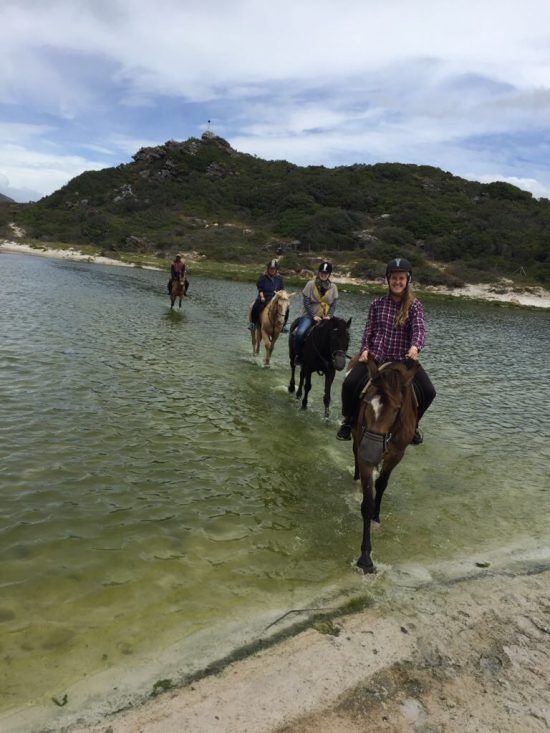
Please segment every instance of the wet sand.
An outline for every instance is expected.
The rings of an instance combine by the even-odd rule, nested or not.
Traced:
[[[416,566],[390,571],[392,591],[385,599],[362,612],[319,624],[273,647],[227,666],[219,674],[211,675],[181,689],[168,691],[130,710],[106,718],[98,725],[67,729],[78,733],[167,733],[185,731],[200,733],[339,733],[379,732],[526,733],[545,731],[550,727],[550,556],[546,551],[522,556],[493,557],[489,568],[477,568],[473,558],[430,570]]]

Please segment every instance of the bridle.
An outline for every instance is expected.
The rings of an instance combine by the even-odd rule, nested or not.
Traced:
[[[277,299],[277,308],[270,307],[269,316],[269,320],[274,330],[277,325],[283,326],[286,313],[280,306],[284,304],[284,300],[283,303],[276,292],[269,306],[273,303],[273,300]],[[274,311],[274,319],[272,316],[272,311]]]
[[[400,415],[403,405],[403,397],[397,409],[395,417],[390,427],[390,430],[384,433],[378,433],[368,430],[366,425],[363,424],[360,438],[358,443],[360,452],[366,463],[373,465],[378,465],[391,442],[393,434],[392,430]],[[369,387],[373,382],[371,377],[361,392],[361,401],[366,404],[366,395]],[[386,362],[379,367],[380,372],[390,362]]]
[[[316,370],[319,375],[327,373],[331,367],[335,369],[335,361],[337,356],[341,355],[344,357],[350,358],[346,353],[346,349],[336,349],[331,352],[331,358],[332,366],[323,356],[320,352],[314,338],[315,330],[325,321],[320,321],[312,327],[309,336],[313,347],[317,356],[323,365],[324,369],[322,371]],[[332,333],[338,330],[337,328],[331,328],[330,340],[332,345]]]

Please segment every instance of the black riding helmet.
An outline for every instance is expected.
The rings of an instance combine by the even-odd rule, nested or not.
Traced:
[[[324,261],[319,264],[318,272],[331,274],[333,269],[331,263],[326,261]]]
[[[409,261],[403,258],[395,258],[387,264],[386,269],[386,279],[389,279],[390,274],[394,272],[406,272],[408,277],[408,283],[410,283],[412,276],[412,267]]]
[[[267,263],[267,265],[266,270],[273,269],[277,270],[277,272],[279,268],[279,264],[277,260],[274,259]]]

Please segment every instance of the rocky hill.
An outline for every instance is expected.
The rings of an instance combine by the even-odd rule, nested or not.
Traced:
[[[15,201],[9,197],[1,193],[0,194],[0,203],[15,203]]]
[[[268,161],[236,151],[223,139],[206,132],[203,137],[139,150],[130,163],[107,169],[82,173],[58,191],[34,204],[0,206],[0,228],[12,220],[31,236],[46,241],[99,244],[106,252],[128,250],[169,254],[176,248],[194,249],[216,260],[261,261],[279,251],[290,266],[313,252],[344,262],[352,274],[363,277],[379,276],[383,262],[398,254],[409,257],[423,283],[452,283],[520,276],[547,286],[550,282],[550,200],[535,200],[531,194],[506,183],[483,184],[465,180],[433,167],[391,163],[330,168],[319,166],[300,167],[285,161]]]

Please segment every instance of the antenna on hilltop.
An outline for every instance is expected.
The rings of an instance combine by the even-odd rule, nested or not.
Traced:
[[[211,122],[211,120],[207,120],[207,127],[205,131],[202,136],[203,139],[213,138],[216,137],[212,129]]]

